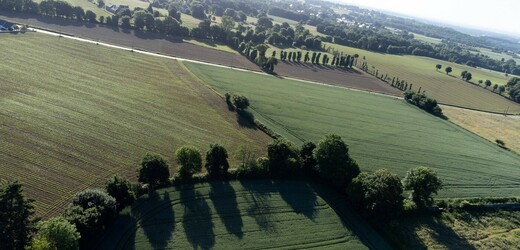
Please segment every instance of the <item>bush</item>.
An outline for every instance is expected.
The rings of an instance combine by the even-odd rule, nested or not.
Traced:
[[[319,175],[325,180],[330,182],[334,187],[344,190],[354,177],[355,178],[360,172],[359,167],[355,161],[349,157],[348,147],[339,135],[328,135],[322,140],[321,140],[314,151],[314,156],[317,162]]]
[[[146,183],[150,185],[152,189],[156,186],[164,184],[168,182],[170,174],[169,171],[169,167],[166,161],[161,156],[148,154],[143,158],[139,171],[139,176],[138,181],[142,183]]]
[[[107,181],[105,185],[105,189],[109,195],[116,199],[117,205],[118,210],[122,210],[125,207],[132,204],[136,200],[136,196],[131,183],[124,177],[119,176],[115,175]]]
[[[193,174],[201,172],[202,168],[202,159],[200,151],[195,147],[187,146],[183,146],[176,151],[176,160],[179,165],[178,172],[181,178],[186,179],[192,178]]]
[[[228,155],[227,151],[224,147],[217,144],[210,145],[210,150],[206,154],[206,162],[205,167],[209,175],[213,177],[217,177],[226,175],[229,168]]]
[[[241,165],[236,171],[236,175],[237,179],[250,179],[265,178],[269,177],[269,169],[268,171],[269,163],[269,159],[265,157],[261,157],[257,159],[257,160],[250,163]]]

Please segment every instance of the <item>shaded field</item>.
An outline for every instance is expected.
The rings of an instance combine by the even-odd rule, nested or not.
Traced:
[[[368,51],[334,44],[326,43],[326,45],[349,54],[359,54],[358,65],[361,65],[365,56],[370,70],[374,65],[380,74],[387,74],[391,78],[395,77],[404,80],[413,85],[413,89],[417,91],[420,87],[425,90],[427,95],[436,99],[441,103],[481,110],[485,111],[504,112],[509,109],[509,113],[516,114],[520,114],[520,104],[516,103],[498,95],[482,87],[471,84],[461,80],[460,75],[461,71],[466,70],[472,73],[473,77],[472,82],[478,84],[478,80],[491,80],[493,84],[503,85],[507,83],[508,78],[498,72],[475,68],[425,57],[411,56],[402,56],[377,53]],[[453,69],[452,75],[447,75],[443,69],[450,65]],[[440,63],[443,67],[440,71],[436,71],[435,65]]]
[[[81,37],[134,48],[170,55],[224,65],[229,66],[260,71],[259,67],[244,57],[235,53],[230,53],[218,50],[220,47],[212,43],[205,43],[204,47],[185,42],[179,37],[175,37],[167,36],[156,33],[151,33],[142,31],[128,30],[107,26],[54,18],[25,16],[18,14],[14,15],[3,13],[0,17],[2,19],[7,19],[16,22],[25,23],[37,27],[41,27]]]
[[[388,230],[392,230],[392,234],[398,235],[400,240],[399,243],[403,249],[517,249],[520,244],[520,211],[489,211],[487,212],[446,212],[436,216],[415,216],[400,220],[398,225],[393,227],[389,226]]]
[[[281,181],[259,180],[261,181],[225,182],[214,182],[207,184],[187,185],[176,188],[162,189],[141,198],[129,209],[125,209],[120,217],[99,243],[101,249],[200,249],[263,249],[267,248],[288,249],[319,248],[332,249],[367,249],[366,245],[353,233],[354,227],[369,227],[350,211],[339,210],[350,214],[342,220],[327,200],[342,199],[334,191],[296,181]],[[379,250],[388,247],[378,235],[374,233],[369,238]]]
[[[110,175],[118,173],[135,179],[137,166],[144,155],[149,152],[163,155],[170,162],[171,172],[175,170],[173,154],[178,147],[188,144],[199,147],[203,152],[208,149],[210,143],[218,143],[227,147],[229,152],[234,152],[240,145],[249,145],[259,154],[263,154],[270,138],[246,123],[241,123],[234,113],[229,111],[223,100],[195,79],[174,60],[167,60],[75,41],[31,33],[20,35],[5,35],[0,40],[0,45],[10,49],[0,51],[2,78],[0,85],[0,136],[0,179],[19,180],[24,184],[29,197],[36,200],[37,215],[45,217],[61,213],[74,193],[89,187],[100,187]]]
[[[454,123],[479,135],[493,142],[498,139],[504,141],[507,147],[520,154],[520,116],[508,116],[492,114],[469,110],[445,106],[441,107],[445,115]]]
[[[186,63],[187,67],[196,75],[221,93],[231,92],[245,95],[250,99],[252,111],[256,118],[294,143],[299,144],[309,140],[316,142],[328,133],[336,133],[343,137],[350,147],[352,156],[359,164],[362,170],[371,171],[381,168],[387,168],[403,177],[410,168],[420,166],[428,166],[438,171],[440,178],[446,183],[440,197],[508,196],[517,194],[520,190],[520,156],[502,149],[492,143],[449,122],[428,114],[402,100],[395,98],[325,86],[282,79],[276,77],[240,72],[209,66]]]

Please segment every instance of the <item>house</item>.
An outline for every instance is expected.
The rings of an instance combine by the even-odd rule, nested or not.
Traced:
[[[113,4],[109,4],[105,6],[106,10],[114,14],[118,12],[119,10],[124,9],[129,9],[129,6],[127,5],[120,5],[118,6]]]

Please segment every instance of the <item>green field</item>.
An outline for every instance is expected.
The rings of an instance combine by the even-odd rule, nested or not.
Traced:
[[[361,92],[282,79],[276,77],[235,71],[209,66],[186,63],[187,67],[200,78],[221,93],[231,92],[245,95],[250,99],[252,111],[256,118],[294,143],[299,144],[307,140],[316,142],[329,133],[336,133],[343,137],[350,147],[352,156],[360,165],[361,169],[370,171],[386,167],[402,177],[411,167],[428,166],[438,171],[440,176],[445,183],[445,189],[439,194],[444,197],[501,196],[517,195],[520,190],[520,157],[513,153],[503,150],[494,144],[449,122],[428,114],[399,99]]]
[[[235,113],[229,111],[223,100],[196,80],[175,61],[153,57],[35,33],[15,35],[2,34],[0,45],[10,49],[1,51],[0,56],[3,60],[0,69],[2,73],[0,84],[0,135],[0,179],[21,180],[30,198],[36,199],[37,215],[46,217],[58,214],[65,208],[73,194],[88,187],[101,186],[108,177],[116,173],[128,176],[135,180],[137,167],[144,155],[149,152],[163,155],[170,163],[171,171],[175,171],[174,150],[183,145],[195,145],[205,152],[211,143],[221,143],[232,153],[241,145],[248,145],[260,155],[264,153],[270,138],[258,130],[239,124]]]
[[[442,43],[442,40],[437,38],[430,37],[423,35],[415,33],[411,33],[414,35],[414,39],[425,42],[434,44],[438,44]]]
[[[279,249],[298,249],[309,248],[332,249],[368,249],[365,245],[352,231],[352,226],[371,230],[347,209],[346,211],[339,206],[332,208],[329,202],[342,203],[342,197],[327,189],[311,186],[303,182],[289,181],[267,181],[217,182],[163,189],[139,199],[130,209],[126,209],[101,241],[98,248],[105,249],[254,249],[274,248]],[[378,250],[388,246],[373,232],[370,236]],[[343,215],[344,223],[334,209],[338,209]]]
[[[478,80],[491,80],[493,84],[505,85],[509,79],[502,74],[497,72],[484,69],[479,69],[426,57],[410,56],[402,56],[378,53],[329,43],[325,43],[326,45],[349,54],[359,54],[358,64],[360,65],[365,57],[370,69],[373,65],[379,72],[379,74],[387,74],[390,78],[395,77],[404,80],[413,85],[413,89],[416,90],[420,87],[425,90],[427,95],[436,99],[442,103],[454,105],[487,111],[500,112],[505,112],[509,107],[509,113],[520,114],[520,104],[515,103],[506,99],[483,88],[462,81],[459,74],[464,70],[471,72],[473,76],[472,82],[478,83]],[[443,69],[450,65],[453,69],[452,75],[447,75]],[[443,67],[440,71],[436,71],[435,65],[440,63]]]
[[[480,53],[484,55],[486,55],[493,59],[498,60],[499,60],[503,59],[507,61],[507,60],[511,59],[515,60],[517,64],[520,64],[520,59],[518,58],[514,58],[510,55],[505,54],[501,53],[493,52],[492,50],[484,48],[476,48],[480,51],[479,52],[471,51],[470,52],[474,54],[476,53]]]
[[[77,6],[82,7],[85,11],[90,10],[96,14],[99,19],[99,16],[112,16],[112,13],[109,12],[102,8],[100,8],[95,4],[86,0],[66,0],[64,1],[69,3],[73,6]],[[39,3],[43,0],[32,0]],[[106,1],[106,4],[111,3],[108,1]]]

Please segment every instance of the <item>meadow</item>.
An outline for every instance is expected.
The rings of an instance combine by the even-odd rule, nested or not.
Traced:
[[[505,145],[512,150],[520,154],[520,116],[508,116],[493,114],[445,106],[442,107],[445,116],[449,117],[450,121],[483,137],[494,143],[497,139],[504,141]]]
[[[343,137],[350,148],[351,155],[359,164],[362,170],[371,171],[381,168],[387,168],[403,177],[410,168],[421,166],[427,166],[437,171],[445,185],[439,197],[462,197],[503,196],[516,195],[520,190],[520,157],[516,154],[502,149],[490,142],[450,122],[433,116],[397,98],[283,79],[278,77],[241,72],[209,66],[186,63],[187,68],[209,85],[222,94],[227,92],[246,95],[251,103],[250,109],[256,118],[278,133],[299,146],[305,141],[317,142],[326,134],[335,133]]]
[[[1,66],[2,78],[0,82],[0,135],[0,179],[21,181],[29,197],[36,200],[37,215],[47,217],[58,214],[62,211],[75,193],[90,187],[100,187],[113,174],[121,174],[135,180],[137,168],[146,152],[160,154],[168,160],[171,172],[175,171],[174,152],[181,145],[195,145],[204,153],[212,142],[226,146],[231,155],[240,145],[247,145],[260,155],[265,153],[265,146],[271,139],[260,131],[238,123],[236,115],[229,111],[223,100],[191,76],[178,62],[60,38],[32,33],[16,35],[3,35],[0,44],[10,50],[0,51],[0,57],[4,59]]]
[[[329,249],[368,249],[367,245],[354,233],[352,227],[370,228],[351,212],[329,203],[332,199],[336,203],[342,203],[341,198],[333,191],[296,181],[278,181],[262,180],[252,181],[214,182],[163,189],[142,197],[129,209],[125,209],[120,217],[99,242],[99,249],[263,249],[268,248],[287,249],[320,248]],[[370,238],[378,249],[389,248],[376,234],[370,233]],[[349,214],[342,218],[336,213],[335,209]]]
[[[69,3],[73,6],[77,6],[82,7],[85,11],[89,10],[95,13],[99,19],[99,16],[103,16],[107,17],[108,16],[112,16],[112,13],[111,13],[103,8],[99,8],[96,4],[96,2],[91,2],[87,0],[66,0],[64,1]],[[32,0],[35,2],[39,3],[43,0]],[[112,2],[114,1],[106,1],[106,5]],[[127,0],[115,0],[118,1],[129,1]]]
[[[426,90],[426,94],[431,97],[442,103],[486,111],[500,112],[504,112],[509,109],[509,113],[520,114],[520,104],[515,103],[488,90],[474,84],[478,84],[478,80],[490,80],[493,84],[505,85],[509,78],[498,72],[476,68],[425,57],[411,56],[407,55],[403,56],[378,53],[330,43],[325,43],[325,46],[352,55],[357,53],[360,57],[357,62],[359,66],[364,61],[363,56],[368,64],[370,70],[373,66],[379,71],[379,75],[386,74],[391,78],[395,77],[404,80],[413,85],[413,89],[417,91],[420,86],[422,90]],[[471,72],[473,76],[472,80],[473,84],[461,80],[460,73],[464,70]],[[443,69],[449,65],[454,69],[448,76]],[[438,72],[435,68],[436,63],[444,66]]]

